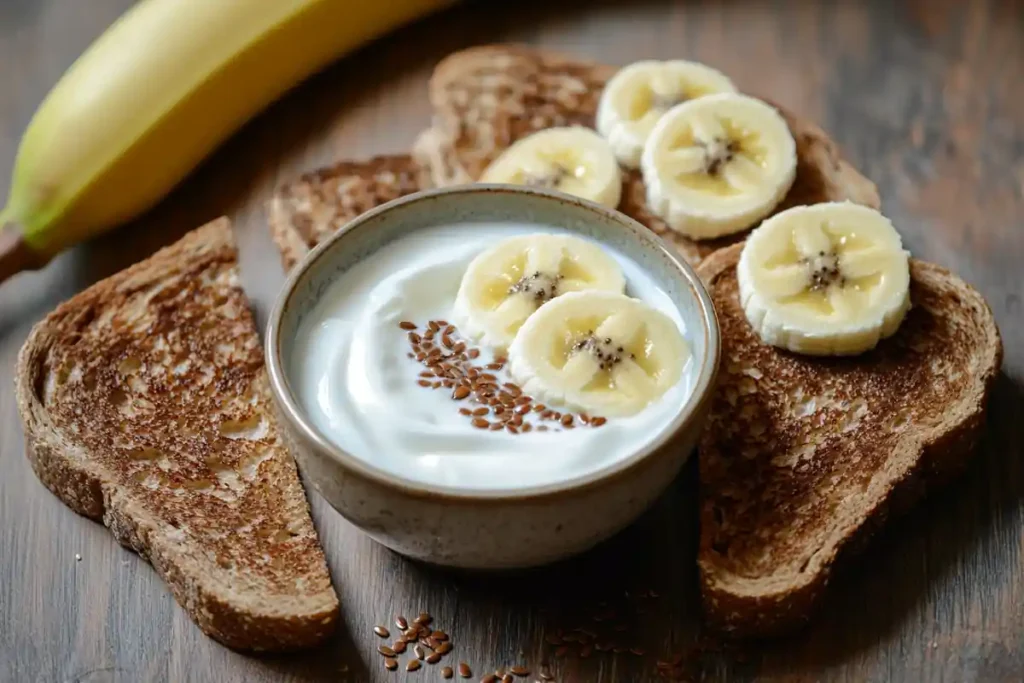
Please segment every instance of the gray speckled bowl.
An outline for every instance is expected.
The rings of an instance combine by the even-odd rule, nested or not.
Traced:
[[[317,489],[343,516],[379,542],[404,555],[435,564],[467,568],[514,568],[540,565],[583,552],[627,525],[643,512],[671,482],[693,450],[709,406],[720,356],[719,330],[712,303],[694,271],[658,237],[623,214],[563,194],[501,185],[474,185],[418,193],[389,203],[364,214],[312,251],[290,276],[269,319],[266,350],[270,381],[286,439],[303,470]],[[393,475],[335,446],[314,428],[291,389],[285,363],[301,320],[333,280],[387,243],[411,231],[442,224],[457,224],[470,221],[513,221],[557,225],[614,247],[647,269],[682,312],[697,367],[692,395],[671,423],[649,445],[597,472],[553,485],[505,491],[481,492],[426,485]]]

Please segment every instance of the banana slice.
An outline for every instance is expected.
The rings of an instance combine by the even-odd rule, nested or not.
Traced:
[[[620,164],[630,168],[639,167],[644,144],[658,120],[671,108],[681,102],[716,93],[737,91],[736,87],[729,78],[717,70],[699,63],[681,60],[663,61],[646,60],[633,63],[619,70],[607,83],[602,93],[597,110],[597,130],[607,139]]]
[[[587,291],[567,294],[545,304],[522,325],[509,350],[509,373],[523,390],[537,399],[604,416],[625,416],[637,413],[679,381],[689,356],[689,349],[676,324],[667,316],[639,300],[614,292]]]
[[[709,239],[747,229],[772,211],[788,192],[795,178],[797,159],[795,142],[784,119],[774,108],[757,99],[737,94],[726,93],[707,96],[678,105],[663,116],[647,139],[641,163],[649,207],[674,230],[693,239]]]
[[[902,247],[900,236],[887,218],[872,209],[845,201],[792,208],[773,216],[752,232],[745,244],[737,268],[740,301],[748,320],[764,342],[800,353],[812,355],[854,355],[875,347],[879,340],[894,334],[910,307],[908,254]]]
[[[596,244],[577,237],[544,233],[507,238],[476,257],[469,265],[464,275],[455,301],[453,317],[463,334],[490,346],[504,348],[509,345],[522,325],[542,304],[568,292],[599,290],[621,293],[625,287],[625,279],[619,264]]]
[[[622,186],[621,171],[607,142],[592,130],[582,127],[563,127],[541,130],[514,143],[484,170],[480,182],[493,183],[506,183],[548,188],[574,195],[613,208],[617,207],[621,196]]]

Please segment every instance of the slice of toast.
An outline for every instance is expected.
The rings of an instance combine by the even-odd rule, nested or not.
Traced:
[[[257,331],[237,277],[237,256],[228,219],[220,219],[192,232],[176,244],[76,295],[35,326],[19,355],[15,388],[32,467],[45,485],[76,512],[103,522],[120,542],[150,561],[177,599],[202,630],[230,647],[248,650],[287,650],[315,645],[329,635],[337,622],[339,607],[294,461],[280,438],[273,414]]]
[[[808,619],[839,560],[855,551],[888,514],[909,506],[930,485],[939,483],[963,467],[982,432],[986,403],[1001,364],[1002,344],[991,311],[979,293],[942,267],[911,260],[911,310],[895,335],[859,357],[826,359],[795,355],[763,344],[749,325],[737,298],[736,267],[743,245],[735,245],[712,254],[697,268],[712,296],[721,327],[722,363],[711,413],[699,444],[700,542],[698,557],[703,608],[710,624],[740,636],[776,635]]]
[[[344,161],[329,167],[305,174],[279,188],[269,201],[268,210],[272,235],[281,253],[285,270],[290,270],[309,250],[357,216],[383,203],[416,191],[425,186],[419,166],[407,155],[385,155],[362,161]]]
[[[605,83],[619,68],[574,58],[552,51],[517,45],[495,45],[467,49],[450,55],[437,66],[429,84],[429,96],[435,112],[435,123],[416,140],[413,155],[430,175],[430,184],[440,187],[478,180],[487,165],[518,139],[547,127],[575,125],[593,127],[597,105]],[[880,205],[876,186],[841,158],[837,147],[819,127],[776,105],[789,125],[797,144],[798,166],[795,183],[776,211],[797,205],[847,199],[876,208]],[[744,239],[746,232],[707,241],[694,241],[673,231],[647,208],[645,188],[639,171],[626,171],[620,210],[674,244],[685,259],[694,264],[718,248]]]

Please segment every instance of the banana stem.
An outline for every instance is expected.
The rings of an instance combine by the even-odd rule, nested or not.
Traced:
[[[7,223],[0,228],[0,284],[21,271],[37,269],[45,265],[45,260],[40,258],[28,245],[23,238],[20,230],[14,223]]]

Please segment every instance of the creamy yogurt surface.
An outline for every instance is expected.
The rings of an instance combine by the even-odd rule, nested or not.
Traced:
[[[450,398],[451,390],[425,388],[416,383],[424,366],[409,356],[408,333],[398,326],[407,320],[423,328],[429,320],[449,320],[462,276],[471,260],[496,242],[515,235],[541,232],[570,234],[555,228],[529,224],[485,223],[425,228],[386,245],[332,282],[300,325],[288,364],[293,391],[317,430],[348,453],[392,474],[420,482],[477,491],[498,491],[555,484],[600,470],[624,459],[655,438],[689,398],[697,366],[691,356],[679,382],[638,414],[610,419],[602,426],[517,434],[477,429],[458,409],[475,405]],[[692,350],[691,334],[670,298],[636,262],[608,247],[602,247],[620,263],[627,282],[626,293],[663,312],[675,321]],[[493,350],[479,346],[483,363],[495,355]],[[496,373],[501,381],[510,381],[504,370]]]

